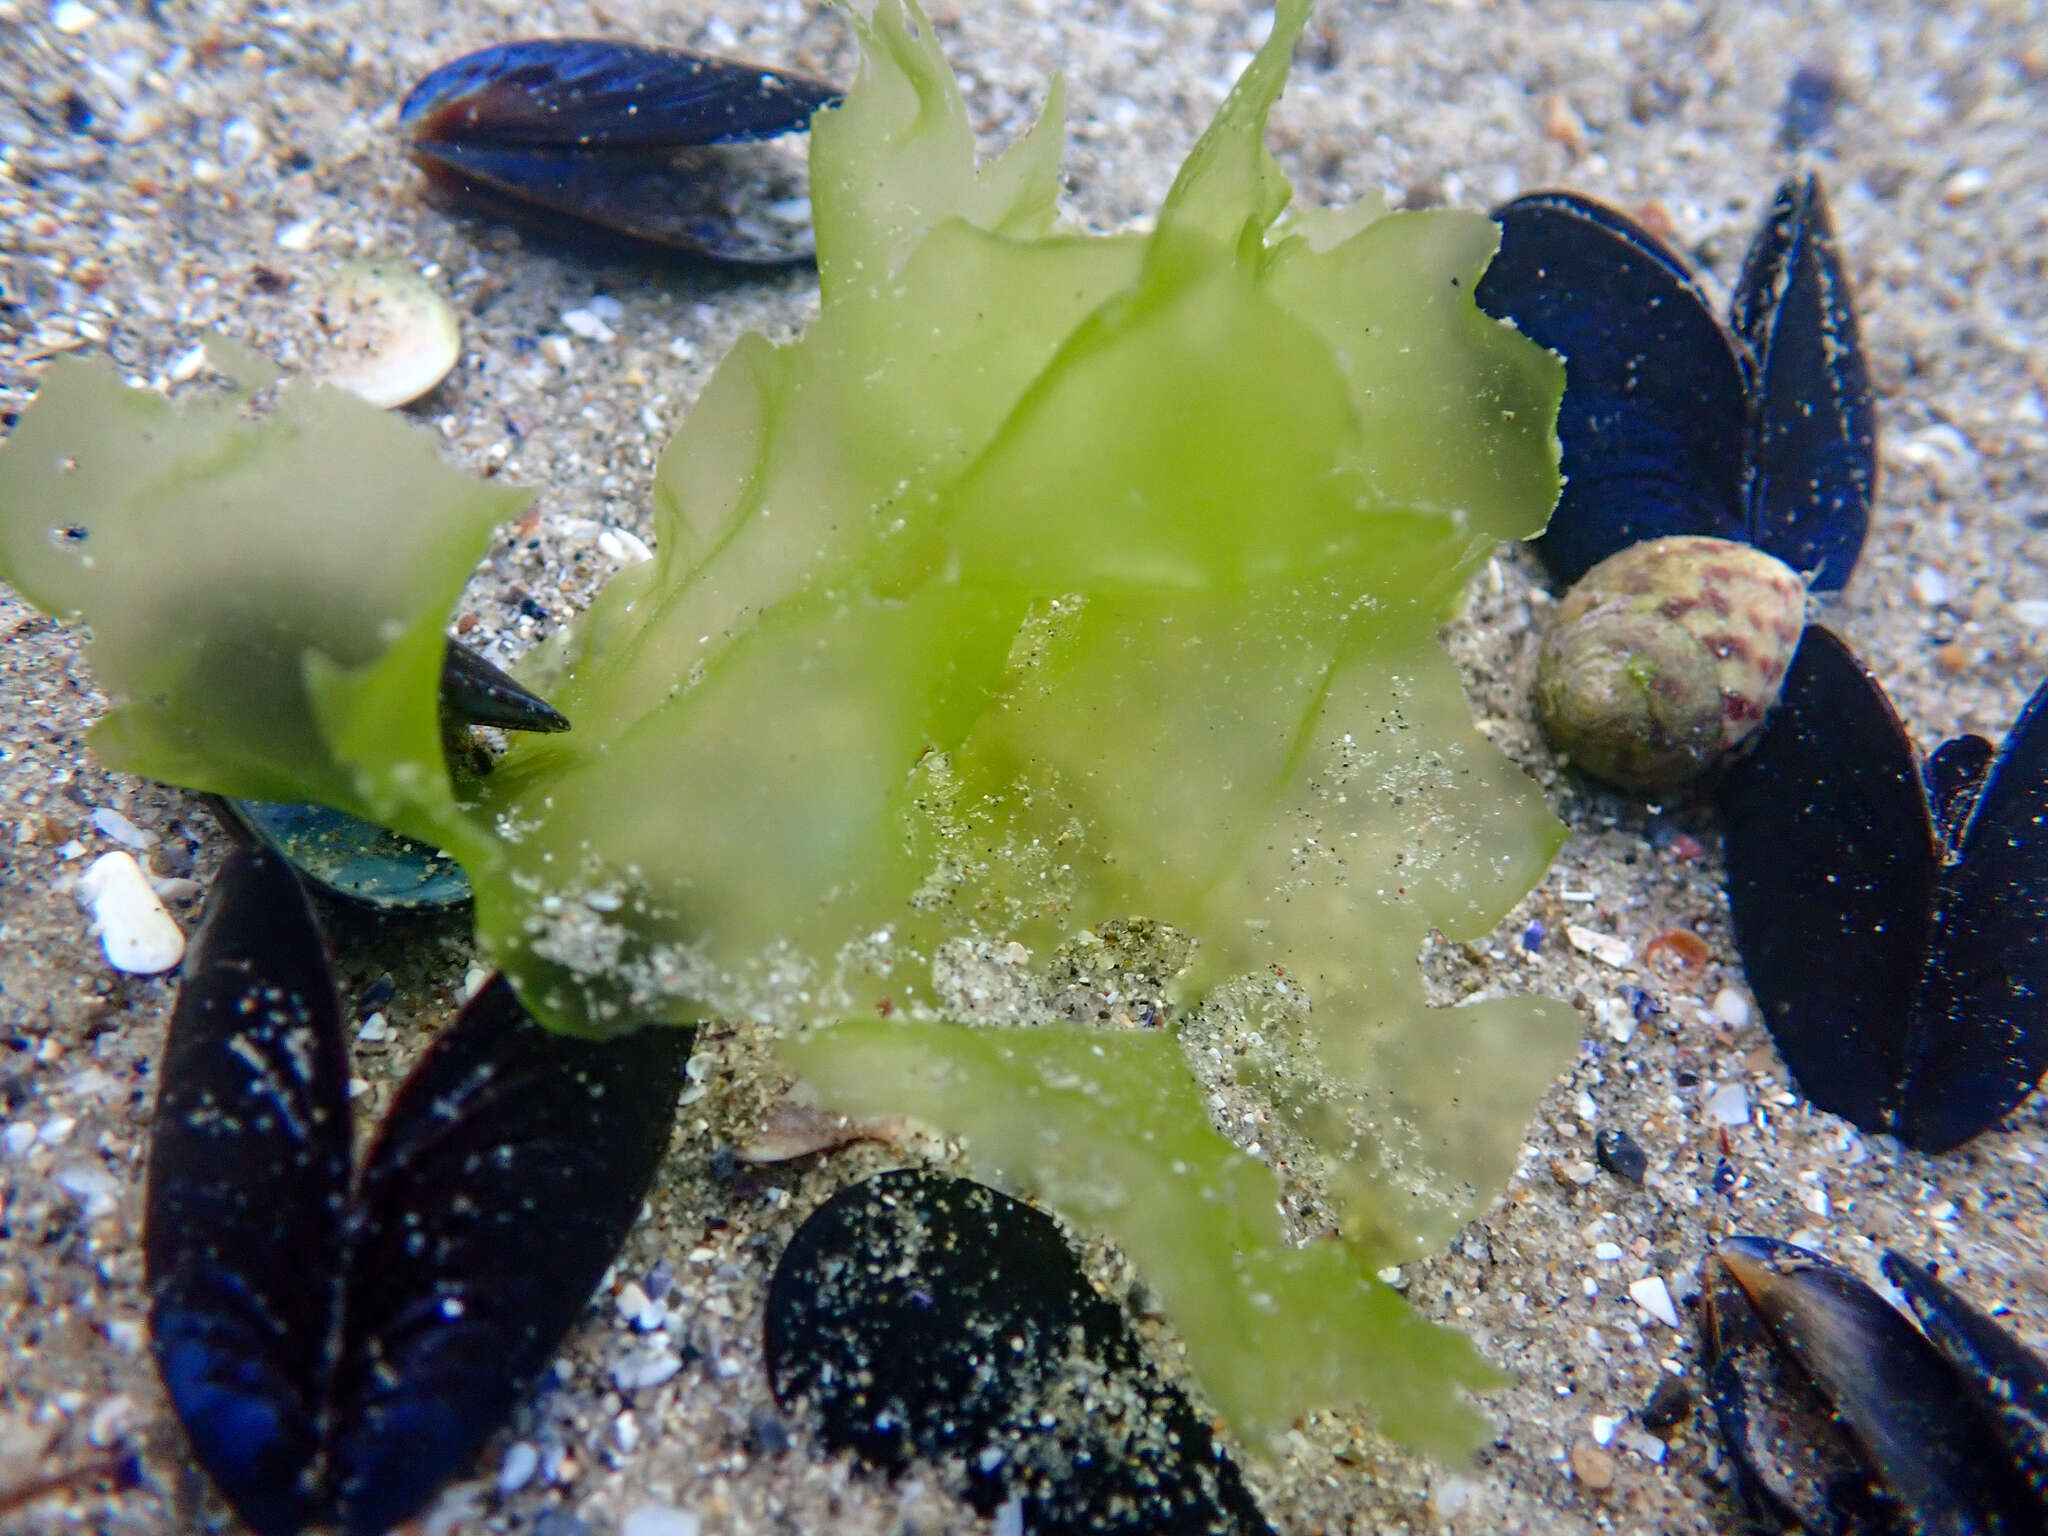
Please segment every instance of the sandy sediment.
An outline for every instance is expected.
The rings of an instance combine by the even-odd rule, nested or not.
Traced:
[[[1877,671],[1923,745],[1964,729],[2000,736],[2048,665],[2048,56],[2039,4],[1761,8],[1602,0],[1602,4],[1325,6],[1274,121],[1273,146],[1308,205],[1382,190],[1396,204],[1483,207],[1530,187],[1567,184],[1659,220],[1723,293],[1778,176],[1811,163],[1828,178],[1883,414],[1883,488],[1863,568],[1829,617]],[[432,7],[363,0],[295,7],[0,0],[0,407],[9,426],[51,356],[103,351],[137,380],[175,387],[209,328],[302,370],[321,355],[320,287],[345,259],[410,263],[460,309],[463,355],[447,382],[409,409],[457,464],[536,489],[533,511],[498,540],[463,605],[467,638],[506,659],[554,629],[617,565],[616,528],[646,538],[653,457],[735,337],[794,332],[816,302],[812,274],[736,275],[582,254],[429,203],[394,134],[397,98],[432,65],[485,42],[553,32],[645,37],[847,77],[854,50],[834,16],[792,3],[712,15],[698,3]],[[1540,778],[1573,834],[1547,881],[1489,940],[1424,954],[1439,1002],[1491,988],[1567,997],[1586,1017],[1583,1052],[1532,1120],[1517,1179],[1488,1215],[1399,1281],[1422,1311],[1465,1328],[1518,1382],[1484,1403],[1497,1437],[1472,1466],[1404,1458],[1345,1416],[1315,1417],[1252,1469],[1283,1532],[1711,1531],[1733,1521],[1717,1457],[1697,1416],[1657,1439],[1637,1419],[1666,1375],[1697,1385],[1695,1332],[1659,1322],[1630,1292],[1652,1276],[1685,1297],[1706,1246],[1732,1230],[1801,1238],[1866,1274],[1887,1245],[1929,1261],[2037,1344],[2048,1339],[2048,1112],[2035,1102],[1960,1152],[1932,1159],[1861,1134],[1796,1098],[1747,997],[1727,926],[1712,817],[1681,800],[1657,808],[1592,789],[1557,768],[1536,738],[1526,700],[1545,592],[1512,552],[1482,574],[1453,643],[1484,730]],[[91,814],[110,807],[156,838],[157,869],[206,881],[223,843],[194,799],[101,769],[83,738],[100,709],[78,635],[0,594],[0,1490],[35,1466],[88,1468],[139,1451],[137,1486],[81,1483],[0,1519],[10,1531],[171,1530],[198,1498],[144,1345],[139,1235],[145,1130],[172,982],[111,971],[72,892],[91,859],[119,845]],[[759,1313],[771,1262],[806,1209],[901,1154],[867,1144],[790,1165],[735,1170],[716,1153],[750,1141],[779,1086],[747,1033],[714,1026],[700,1042],[702,1084],[617,1283],[668,1274],[669,1332],[638,1335],[606,1296],[564,1350],[558,1388],[525,1407],[445,1512],[459,1530],[618,1532],[645,1506],[688,1512],[720,1534],[979,1529],[930,1479],[891,1486],[854,1475],[775,1410],[760,1362]],[[1053,70],[1070,82],[1070,213],[1098,229],[1146,217],[1271,17],[1233,5],[991,2],[940,7],[936,19],[990,145],[1027,124]],[[404,927],[355,921],[340,928],[344,986],[387,999],[355,1058],[371,1114],[452,1006],[470,960],[460,921]],[[1621,1127],[1648,1153],[1639,1188],[1597,1166],[1594,1133]],[[1788,94],[1798,71],[1825,124],[1797,154],[1782,138]],[[1667,969],[1653,940],[1676,929],[1704,940],[1704,964]],[[1627,987],[1665,1005],[1638,1021]],[[1580,950],[1570,926],[1617,941]]]

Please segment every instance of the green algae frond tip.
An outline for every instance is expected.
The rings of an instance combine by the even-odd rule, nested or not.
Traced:
[[[95,742],[119,766],[224,794],[323,801],[434,841],[459,857],[475,888],[480,939],[537,1015],[597,1035],[653,1018],[740,1017],[786,1034],[789,1059],[841,1108],[909,1112],[968,1139],[977,1168],[1121,1242],[1161,1292],[1213,1403],[1257,1441],[1319,1404],[1363,1400],[1394,1437],[1442,1451],[1475,1443],[1479,1424],[1455,1389],[1495,1379],[1459,1337],[1421,1322],[1367,1276],[1446,1240],[1506,1183],[1523,1124],[1579,1034],[1562,1005],[1508,998],[1441,1012],[1425,1006],[1415,957],[1427,933],[1484,934],[1542,874],[1561,834],[1532,785],[1475,730],[1436,625],[1494,542],[1539,531],[1557,494],[1558,360],[1480,314],[1469,297],[1497,236],[1482,216],[1353,208],[1280,220],[1290,192],[1263,139],[1307,5],[1291,0],[1183,169],[1150,235],[1089,236],[1058,224],[1059,91],[1032,132],[983,165],[935,31],[913,5],[884,0],[858,29],[865,59],[843,106],[818,117],[811,146],[822,309],[795,343],[745,338],[717,370],[655,475],[656,560],[624,572],[530,664],[576,730],[521,742],[458,802],[437,754],[433,711],[441,629],[488,536],[523,498],[443,469],[426,437],[330,391],[287,385],[266,422],[135,394],[106,367],[59,365],[0,457],[0,571],[35,603],[94,624],[94,671],[116,703]],[[1198,941],[1167,1029],[1123,1037],[1026,1019],[996,1034],[950,1022],[933,966],[952,944],[999,941],[1048,955],[1086,925],[1142,913]],[[1219,1137],[1189,1056],[1194,1021],[1243,1045],[1232,1068],[1343,1235],[1301,1250],[1285,1240],[1274,1171]],[[1289,978],[1311,1004],[1280,1022],[1232,991],[1243,977]]]

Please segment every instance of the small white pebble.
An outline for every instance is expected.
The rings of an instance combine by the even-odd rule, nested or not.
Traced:
[[[166,375],[171,384],[183,384],[197,377],[208,365],[208,355],[204,344],[190,349],[173,362]]]
[[[644,563],[653,560],[653,551],[643,540],[629,530],[607,527],[597,537],[597,547],[602,553],[624,565]]]
[[[1666,1282],[1659,1276],[1654,1275],[1632,1282],[1628,1289],[1631,1297],[1644,1312],[1666,1326],[1675,1329],[1679,1327],[1679,1318]]]
[[[374,1043],[387,1040],[392,1036],[386,1016],[380,1011],[371,1014],[363,1021],[356,1034],[359,1041]]]
[[[1664,1441],[1647,1432],[1629,1425],[1619,1431],[1617,1438],[1622,1447],[1644,1457],[1654,1464],[1661,1464],[1664,1460],[1668,1449]]]
[[[129,974],[154,975],[175,967],[184,955],[185,937],[131,854],[119,852],[104,854],[80,878],[79,891],[90,910],[107,959],[114,968]]]
[[[614,1299],[614,1305],[622,1321],[630,1325],[636,1323],[652,1304],[646,1293],[637,1283],[629,1281],[618,1292]]]
[[[1734,988],[1723,988],[1716,994],[1710,1006],[1713,1018],[1731,1028],[1739,1028],[1747,1025],[1751,1016],[1751,1007],[1746,997]]]
[[[617,1416],[612,1425],[612,1436],[615,1446],[621,1454],[631,1455],[640,1445],[641,1434],[636,1415],[630,1410],[624,1410]]]
[[[1957,171],[1942,183],[1941,196],[1944,204],[1952,207],[1980,195],[1991,185],[1990,173],[1982,167],[1970,167]]]
[[[1946,1223],[1954,1220],[1956,1216],[1956,1208],[1951,1201],[1943,1200],[1927,1208],[1925,1214],[1929,1219],[1938,1223]]]
[[[566,336],[548,335],[540,339],[539,349],[543,357],[566,371],[574,365],[575,355],[573,344]]]
[[[1013,1493],[996,1511],[992,1536],[1025,1536],[1024,1503],[1022,1495]]]
[[[589,312],[606,322],[615,325],[623,319],[626,311],[623,303],[615,297],[607,294],[595,294],[584,306]]]
[[[1810,1213],[1824,1220],[1832,1217],[1831,1199],[1824,1188],[1815,1187],[1807,1191],[1804,1198],[1804,1204]]]
[[[1950,583],[1945,573],[1931,566],[1923,565],[1916,568],[1911,578],[1911,587],[1915,598],[1923,607],[1937,607],[1948,602],[1950,595]]]
[[[679,1356],[664,1346],[633,1350],[613,1365],[611,1373],[615,1387],[622,1392],[638,1390],[659,1386],[671,1379],[680,1371],[682,1362]]]
[[[76,1118],[68,1115],[58,1115],[44,1122],[38,1131],[38,1138],[42,1145],[53,1147],[60,1145],[70,1137],[77,1124]]]
[[[576,337],[598,343],[608,343],[615,339],[617,333],[589,308],[573,308],[562,312],[559,318],[563,327]]]
[[[639,1506],[629,1513],[620,1529],[620,1536],[699,1536],[702,1524],[697,1516],[667,1505],[648,1503]]]
[[[1750,1116],[1750,1100],[1746,1089],[1741,1083],[1726,1083],[1715,1088],[1706,1100],[1705,1109],[1708,1118],[1722,1125],[1733,1127],[1748,1123]]]
[[[49,11],[50,25],[61,34],[68,36],[79,36],[96,25],[100,18],[97,12],[78,0],[59,0]]]
[[[1595,1258],[1603,1262],[1617,1262],[1624,1256],[1624,1250],[1617,1244],[1610,1241],[1597,1244],[1594,1249]]]
[[[516,1441],[508,1448],[501,1462],[496,1479],[497,1490],[502,1496],[516,1493],[531,1481],[539,1466],[539,1453],[533,1445],[524,1441]]]
[[[160,840],[157,834],[144,830],[118,810],[103,807],[94,810],[90,818],[93,826],[103,835],[131,850],[143,851],[155,846]]]
[[[1455,1474],[1446,1477],[1432,1489],[1431,1500],[1437,1514],[1444,1519],[1453,1518],[1465,1508],[1479,1491],[1477,1481]]]
[[[489,968],[473,964],[467,970],[463,979],[461,991],[461,1000],[466,1002],[474,998],[493,975]]]
[[[95,1163],[68,1164],[57,1171],[54,1181],[79,1203],[83,1216],[91,1222],[111,1213],[117,1208],[120,1186],[119,1181],[103,1167]]]
[[[1595,1414],[1590,1417],[1590,1433],[1595,1444],[1603,1447],[1610,1444],[1621,1421],[1616,1417]]]
[[[308,219],[291,223],[280,228],[275,235],[275,243],[279,248],[289,252],[302,253],[310,249],[317,238],[320,227],[318,219]]]
[[[87,1423],[87,1438],[94,1447],[104,1449],[114,1444],[134,1415],[135,1405],[132,1399],[125,1394],[116,1394],[104,1400],[95,1408]]]
[[[37,1144],[39,1134],[36,1126],[23,1120],[7,1124],[4,1132],[0,1132],[0,1144],[11,1157],[24,1154]]]
[[[1576,1097],[1574,1109],[1577,1118],[1583,1123],[1594,1123],[1598,1118],[1598,1106],[1589,1093],[1582,1091]]]

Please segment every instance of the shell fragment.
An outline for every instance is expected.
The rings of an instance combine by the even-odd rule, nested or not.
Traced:
[[[454,366],[460,351],[460,325],[454,310],[426,278],[397,262],[345,266],[330,290],[322,308],[332,347],[321,377],[382,409],[405,405],[432,390]]]
[[[116,970],[141,975],[157,974],[176,966],[184,954],[185,938],[133,856],[126,852],[112,852],[99,857],[80,879],[79,893],[89,909],[109,962]]]

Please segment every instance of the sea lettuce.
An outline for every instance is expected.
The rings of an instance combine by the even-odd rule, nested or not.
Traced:
[[[548,1023],[589,1034],[717,1012],[781,1030],[787,1061],[842,1108],[907,1112],[966,1137],[977,1167],[1117,1239],[1167,1300],[1198,1376],[1244,1434],[1264,1438],[1314,1404],[1368,1398],[1392,1434],[1436,1449],[1469,1443],[1476,1424],[1446,1389],[1492,1379],[1465,1342],[1411,1315],[1370,1273],[1438,1243],[1504,1183],[1524,1120],[1578,1033],[1568,1009],[1531,999],[1426,1009],[1415,958],[1427,932],[1482,933],[1540,876],[1560,835],[1532,786],[1476,733],[1435,632],[1450,600],[1497,541],[1538,532],[1556,495],[1559,364],[1471,303],[1498,232],[1478,215],[1350,209],[1279,222],[1291,192],[1262,138],[1309,4],[1289,0],[1145,235],[1086,236],[1057,223],[1059,106],[995,163],[977,166],[964,106],[929,24],[908,0],[882,0],[860,32],[860,78],[812,134],[821,311],[795,343],[744,339],[720,367],[657,469],[654,561],[626,571],[524,667],[576,728],[518,742],[485,780],[452,786],[435,745],[432,699],[441,628],[509,495],[438,468],[423,438],[332,392],[288,384],[259,422],[240,396],[175,411],[90,364],[58,364],[0,459],[0,572],[42,607],[92,620],[94,669],[115,702],[94,743],[112,765],[223,793],[318,799],[441,843],[471,876],[481,943]],[[1047,1023],[992,1030],[947,1021],[931,968],[948,942],[997,939],[1047,954],[1087,924],[1142,913],[1198,941],[1177,997],[1190,1012],[1249,972],[1313,1000],[1284,1027],[1288,1069],[1259,1084],[1339,1217],[1343,1238],[1296,1249],[1283,1240],[1273,1171],[1217,1134],[1176,1028],[1118,1032]]]

